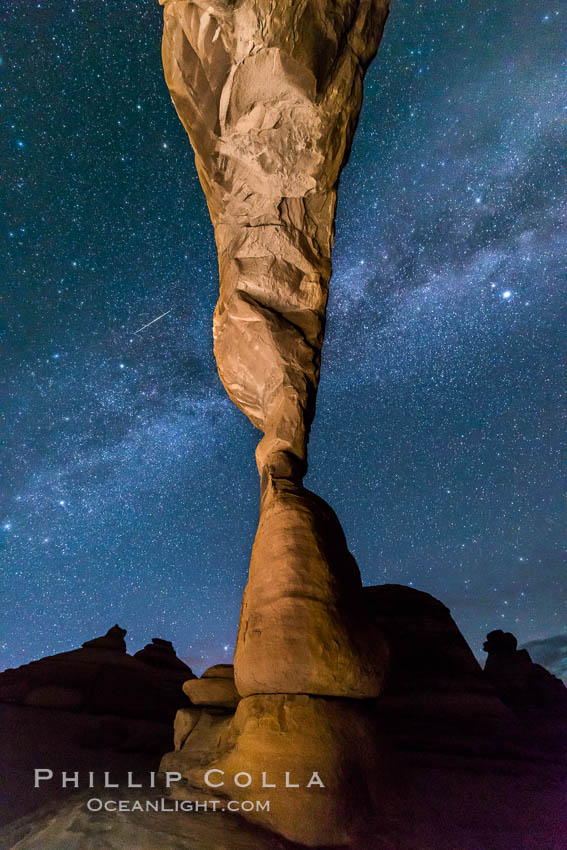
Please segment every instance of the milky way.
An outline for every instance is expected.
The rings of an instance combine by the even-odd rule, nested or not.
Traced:
[[[117,622],[127,629],[131,652],[156,636],[168,638],[196,669],[231,657],[259,503],[254,448],[260,435],[229,402],[215,373],[211,324],[218,283],[212,230],[186,138],[163,83],[160,56],[161,10],[149,0],[7,2],[3,12],[4,142],[3,380],[7,388],[3,501],[4,623],[2,667],[75,647]],[[334,266],[317,414],[312,434],[307,484],[334,505],[366,583],[398,582],[422,588],[446,602],[476,653],[488,628],[507,628],[524,641],[561,632],[559,417],[561,333],[561,242],[560,51],[561,5],[555,0],[473,2],[396,0],[377,59],[368,74],[361,122],[341,181]]]

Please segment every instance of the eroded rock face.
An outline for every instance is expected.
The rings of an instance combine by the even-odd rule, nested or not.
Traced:
[[[215,354],[221,379],[231,399],[265,435],[256,450],[259,469],[267,474],[296,478],[305,472],[307,437],[315,406],[327,298],[338,177],[349,150],[361,105],[363,73],[377,50],[387,13],[388,0],[307,0],[303,2],[250,0],[238,3],[197,0],[160,0],[164,5],[163,61],[168,88],[194,149],[196,164],[215,230],[220,272],[220,295],[214,317]]]
[[[260,521],[252,553],[248,583],[244,594],[235,657],[235,678],[238,691],[242,696],[261,693],[301,693],[360,698],[377,696],[381,691],[389,652],[379,630],[366,617],[358,566],[348,549],[340,523],[331,508],[318,496],[292,482],[281,479],[270,481],[263,494]]]
[[[234,666],[231,664],[221,664],[223,663],[213,665],[204,671],[201,678],[225,678],[234,680]]]
[[[287,762],[306,770],[308,761],[325,759],[330,785],[314,800],[312,794],[282,794],[265,822],[282,835],[311,844],[340,843],[349,833],[347,813],[355,810],[355,797],[364,793],[364,781],[356,780],[369,766],[376,735],[361,699],[380,694],[387,660],[387,648],[376,627],[365,618],[360,575],[335,515],[325,502],[303,488],[309,430],[314,415],[331,266],[337,182],[349,150],[361,105],[363,75],[378,47],[389,6],[388,0],[211,0],[160,0],[164,6],[163,65],[171,96],[194,149],[196,165],[214,228],[219,261],[220,293],[213,320],[214,348],[219,374],[230,398],[264,434],[255,452],[262,485],[260,521],[254,545],[236,645],[234,680],[210,674],[183,686],[192,701],[206,707],[193,727],[193,715],[178,716],[178,751],[163,756],[162,769],[179,769],[191,782],[190,765],[212,765],[223,751],[227,767],[239,771],[248,756],[255,768]],[[210,713],[237,705],[235,718]]]
[[[183,686],[184,691],[194,705],[219,707],[226,708],[235,708],[239,701],[240,697],[236,690],[233,679],[222,677],[208,677],[206,678],[189,680]]]
[[[384,825],[388,786],[392,784],[387,750],[381,739],[371,704],[356,700],[327,699],[298,694],[270,694],[247,697],[240,702],[233,718],[205,718],[207,726],[200,734],[198,725],[190,734],[180,752],[169,754],[162,759],[161,770],[180,771],[189,785],[176,784],[172,791],[174,797],[193,799],[196,788],[221,799],[270,801],[269,810],[250,813],[247,817],[289,839],[311,846],[349,845],[353,835],[376,808],[376,789],[380,789],[381,818]],[[204,754],[202,747],[208,742],[209,750]]]
[[[176,751],[180,750],[197,723],[201,715],[201,709],[193,707],[184,707],[177,711],[174,722],[174,747]]]

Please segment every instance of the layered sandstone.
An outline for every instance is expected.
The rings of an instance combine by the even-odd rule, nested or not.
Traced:
[[[235,709],[240,699],[234,683],[234,679],[226,675],[218,676],[207,675],[201,678],[188,680],[183,686],[184,691],[194,705]]]
[[[185,684],[185,693],[203,708],[199,717],[186,710],[176,720],[175,751],[162,759],[162,770],[178,770],[188,783],[210,793],[192,773],[213,765],[236,769],[248,762],[255,770],[268,761],[279,766],[292,762],[302,774],[321,761],[332,780],[323,788],[278,794],[264,823],[289,838],[314,845],[345,842],[352,830],[348,815],[374,767],[376,727],[363,700],[380,695],[389,656],[378,629],[365,614],[360,576],[335,513],[324,501],[303,487],[309,430],[314,415],[330,275],[337,187],[340,171],[348,155],[361,104],[363,75],[379,45],[389,0],[212,0],[160,0],[164,6],[163,65],[171,96],[194,149],[196,166],[214,227],[219,263],[220,293],[213,319],[214,349],[220,377],[230,398],[264,434],[255,452],[261,483],[260,518],[242,607],[235,656],[234,680],[211,674]]]
[[[169,754],[162,759],[161,770],[181,771],[187,783],[176,783],[171,792],[178,799],[193,799],[197,789],[221,800],[258,800],[262,805],[247,813],[247,817],[292,841],[311,846],[349,845],[353,836],[362,829],[365,822],[373,819],[376,807],[380,805],[383,828],[386,821],[385,811],[395,784],[388,747],[382,740],[372,703],[345,699],[331,699],[300,694],[267,694],[247,697],[240,702],[233,718],[209,717],[201,730],[196,726],[189,734],[180,752]],[[206,741],[210,748],[205,754],[202,748]]]
[[[334,512],[320,497],[286,479],[269,480],[262,497],[260,521],[253,548],[248,581],[243,600],[235,658],[235,676],[237,689],[242,696],[263,693],[293,693],[360,698],[376,697],[381,691],[387,666],[388,650],[379,629],[366,615],[359,569],[347,546],[343,531]]]
[[[231,399],[264,434],[255,452],[262,483],[261,516],[241,618],[235,661],[236,684],[241,694],[283,692],[372,698],[380,692],[386,660],[376,638],[368,650],[368,627],[359,624],[359,571],[342,540],[337,553],[330,553],[324,536],[337,537],[333,512],[300,484],[307,467],[307,440],[315,409],[329,283],[338,177],[349,151],[361,104],[363,73],[376,52],[387,14],[389,0],[246,0],[237,3],[197,0],[160,0],[164,5],[163,65],[173,101],[194,149],[197,169],[214,226],[219,262],[220,294],[213,319],[214,347],[220,377]]]
[[[246,0],[238,3],[202,0],[160,0],[164,5],[163,64],[172,99],[194,149],[197,169],[213,222],[219,258],[220,294],[214,317],[215,353],[222,382],[233,401],[265,435],[256,451],[259,469],[271,475],[299,476],[305,471],[307,438],[315,406],[329,279],[338,176],[350,147],[361,104],[363,73],[377,50],[387,13],[388,0]]]

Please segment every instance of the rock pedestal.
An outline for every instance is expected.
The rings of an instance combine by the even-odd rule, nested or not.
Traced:
[[[235,678],[238,691],[243,696],[261,693],[298,693],[359,698],[376,697],[381,691],[388,655],[387,648],[378,630],[365,620],[362,602],[362,587],[358,566],[348,549],[342,529],[334,512],[322,499],[304,488],[284,479],[270,481],[262,496],[260,521],[252,553],[248,582],[244,595],[235,655]]]
[[[205,678],[189,680],[184,684],[183,689],[186,694],[194,705],[201,706],[206,706],[235,709],[240,699],[240,697],[234,685],[234,680],[226,677],[214,677],[210,676]]]
[[[386,661],[373,641],[373,659],[368,659],[366,635],[360,635],[350,602],[360,587],[359,573],[342,540],[336,558],[322,547],[327,531],[334,540],[342,533],[330,508],[300,486],[307,467],[307,441],[315,407],[329,283],[338,177],[349,151],[361,104],[363,74],[377,50],[387,14],[389,0],[307,0],[301,3],[270,0],[204,3],[199,0],[161,0],[164,6],[163,65],[172,99],[194,149],[197,169],[214,227],[219,261],[220,293],[213,320],[215,354],[220,377],[231,399],[265,435],[255,451],[263,492],[260,521],[243,608],[235,661],[237,687],[241,694],[280,692],[366,697],[379,694]]]
[[[193,746],[163,758],[161,770],[181,770],[188,785],[175,785],[173,793],[177,799],[191,799],[197,789],[217,798],[243,801],[256,800],[262,805],[245,815],[260,825],[266,826],[290,840],[313,846],[346,845],[366,820],[374,818],[378,804],[384,818],[390,789],[393,784],[387,748],[382,741],[371,702],[309,696],[301,694],[264,694],[242,698],[232,720],[209,722],[206,730],[213,750],[205,760],[197,747],[206,737],[196,727],[187,740],[188,745],[193,737]]]
[[[255,734],[275,761],[288,752],[300,770],[307,769],[309,735],[324,734],[327,765],[336,777],[315,799],[304,789],[299,806],[279,796],[281,811],[266,817],[281,833],[317,844],[347,834],[342,802],[357,785],[342,763],[349,730],[359,729],[360,701],[380,694],[387,664],[387,649],[376,628],[363,617],[359,569],[348,551],[339,522],[328,505],[300,485],[307,468],[307,441],[315,408],[330,275],[337,187],[340,171],[348,155],[361,106],[363,74],[377,50],[388,11],[389,0],[245,0],[235,3],[224,0],[160,0],[164,6],[163,65],[172,100],[194,148],[196,166],[214,227],[219,263],[220,293],[213,319],[214,349],[220,378],[230,398],[264,434],[255,452],[262,488],[260,517],[242,609],[235,656],[235,685],[241,700],[233,720],[215,718],[208,708],[235,706],[228,693],[232,683],[213,677],[187,683],[184,690],[194,702],[206,707],[195,726],[188,715],[178,718],[179,729],[192,728],[179,752],[164,757],[163,765],[184,764],[184,776],[192,759],[216,761],[220,737],[234,765],[249,752],[256,759]],[[364,734],[352,734],[364,774]]]

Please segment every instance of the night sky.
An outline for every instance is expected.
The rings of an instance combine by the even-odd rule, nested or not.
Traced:
[[[253,451],[260,435],[228,400],[217,376],[212,350],[212,316],[218,284],[213,234],[189,144],[164,84],[160,59],[161,9],[154,0],[3,0],[2,9],[3,142],[3,383],[6,389],[2,517],[4,580],[1,666],[15,666],[44,655],[74,648],[117,623],[128,629],[128,651],[136,651],[155,636],[167,638],[198,672],[210,663],[231,659],[257,514],[259,489]],[[487,629],[508,628],[523,642],[564,632],[560,519],[561,260],[565,249],[559,218],[562,197],[560,0],[395,0],[379,55],[366,77],[365,102],[350,161],[341,178],[334,264],[322,374],[306,484],[332,504],[367,583],[412,583],[445,601],[477,654]],[[167,315],[137,334],[136,330],[168,310]]]

